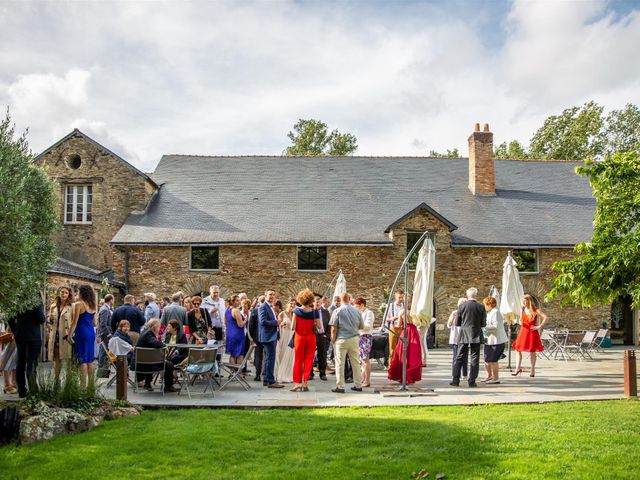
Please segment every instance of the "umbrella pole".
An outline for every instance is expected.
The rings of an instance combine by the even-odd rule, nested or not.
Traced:
[[[404,305],[403,330],[403,337],[402,342],[403,352],[402,375],[402,384],[401,391],[406,391],[407,389],[406,377],[407,371],[407,343],[408,345],[407,336],[407,316],[408,314],[407,303],[408,298],[405,299]],[[405,267],[404,277],[405,291],[408,297],[408,264],[406,264]]]
[[[509,322],[508,329],[508,368],[510,372],[512,370],[511,359],[511,347],[512,327],[511,322]]]

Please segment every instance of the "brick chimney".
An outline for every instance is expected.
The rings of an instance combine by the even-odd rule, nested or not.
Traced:
[[[474,131],[468,139],[469,147],[469,189],[474,195],[491,196],[495,196],[495,181],[493,151],[493,133],[490,132],[489,125],[485,123],[481,133],[479,123],[475,123]]]

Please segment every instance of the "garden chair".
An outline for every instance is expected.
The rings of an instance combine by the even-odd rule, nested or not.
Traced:
[[[567,356],[566,360],[567,359],[572,359],[573,356],[577,357],[579,356],[584,358],[582,343],[586,332],[569,332],[566,337],[566,341],[565,343],[564,350]]]
[[[137,347],[134,351],[134,368],[133,370],[134,374],[159,374],[161,381],[161,390],[164,397],[164,383],[165,361],[165,352],[163,349],[153,348],[147,348]],[[134,388],[135,394],[139,391],[137,377]]]
[[[540,338],[544,348],[543,352],[538,352],[538,356],[542,356],[547,359],[551,359],[558,347],[558,346],[553,336],[549,331],[543,330],[540,335]]]
[[[599,329],[596,334],[596,338],[595,338],[593,343],[589,350],[592,353],[598,352],[599,353],[605,352],[601,346],[603,342],[609,333],[609,329]]]
[[[243,369],[246,367],[249,358],[252,354],[255,348],[255,344],[252,343],[241,364],[223,363],[221,367],[229,373],[229,378],[220,387],[220,391],[231,382],[238,382],[246,390],[252,389],[250,386],[244,378],[242,374]]]
[[[104,342],[100,342],[100,347],[105,353],[107,357],[107,365],[110,374],[113,374],[113,377],[109,379],[106,385],[106,388],[110,388],[117,379],[116,374],[116,363],[117,355],[110,348],[108,349]],[[134,386],[136,382],[133,382],[129,376],[128,368],[127,370],[127,380],[130,385]],[[113,341],[109,341],[109,346],[113,345]],[[115,338],[110,340],[120,340]]]
[[[597,331],[590,330],[585,332],[582,340],[579,346],[579,352],[583,358],[589,357],[589,359],[594,360],[590,353],[590,349],[594,343],[596,339],[597,335]]]
[[[205,394],[208,388],[211,388],[211,394],[214,395],[214,387],[213,383],[216,370],[216,362],[217,348],[208,348],[204,349],[190,349],[186,366],[178,368],[184,380],[184,383],[190,400],[191,394],[190,386],[193,386],[196,380],[199,376],[206,380],[205,388],[202,393]]]

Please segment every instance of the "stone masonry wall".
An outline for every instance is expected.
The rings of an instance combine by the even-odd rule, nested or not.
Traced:
[[[349,292],[366,298],[379,323],[383,315],[376,310],[384,301],[385,290],[389,289],[406,253],[406,232],[430,230],[435,233],[436,260],[435,281],[436,316],[438,325],[444,325],[458,298],[464,295],[467,288],[473,286],[478,287],[480,299],[487,295],[492,284],[501,289],[502,267],[507,254],[507,248],[450,248],[450,235],[447,226],[426,212],[418,212],[399,225],[392,233],[394,247],[358,247],[342,246],[328,247],[328,271],[313,273],[296,271],[296,246],[220,246],[220,272],[189,272],[189,247],[129,247],[129,291],[137,297],[148,290],[165,297],[180,289],[189,293],[188,285],[198,289],[214,283],[219,285],[228,293],[246,292],[250,297],[261,294],[267,287],[274,288],[283,300],[306,284],[313,284],[315,290],[322,290],[340,268],[344,271]],[[595,328],[610,315],[608,306],[586,310],[570,307],[561,308],[558,301],[542,304],[542,309],[550,316],[550,325],[574,328]],[[549,288],[552,262],[569,258],[574,254],[568,249],[541,249],[539,253],[539,274],[521,276],[526,291],[530,291],[541,299]],[[114,270],[121,280],[124,269],[121,254],[114,260]],[[440,346],[447,343],[448,331],[439,326],[437,336]],[[409,276],[412,284],[413,272]]]
[[[131,212],[144,210],[156,187],[108,152],[101,150],[81,135],[77,134],[56,147],[39,159],[49,175],[56,182],[56,193],[58,197],[59,217],[61,228],[54,236],[59,255],[72,261],[101,270],[111,269],[112,257],[109,242],[117,232]],[[66,184],[89,184],[93,185],[92,224],[64,224],[64,199]],[[67,164],[70,155],[80,155],[81,163],[80,168],[74,169]]]

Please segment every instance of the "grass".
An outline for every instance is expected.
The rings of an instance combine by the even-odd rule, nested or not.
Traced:
[[[441,472],[448,478],[567,479],[638,478],[640,457],[640,402],[627,400],[523,405],[489,405],[469,407],[427,407],[272,410],[223,410],[207,409],[146,411],[139,417],[107,422],[91,432],[59,438],[32,446],[8,446],[0,448],[0,476],[4,479],[146,478],[233,479],[243,478],[330,479],[388,479],[435,478]]]

